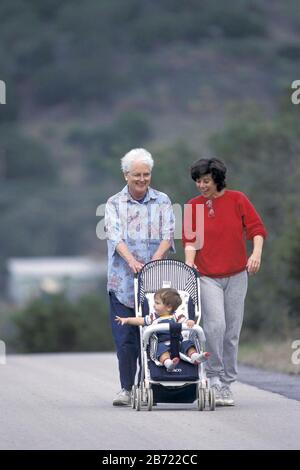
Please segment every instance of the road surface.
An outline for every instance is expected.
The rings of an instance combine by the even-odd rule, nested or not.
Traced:
[[[159,405],[149,412],[145,409],[139,412],[130,408],[112,407],[112,400],[118,388],[116,356],[112,353],[92,354],[30,355],[8,356],[6,365],[0,365],[0,449],[59,449],[130,450],[183,449],[190,450],[213,449],[300,449],[300,401],[242,383],[234,384],[234,390],[237,403],[235,407],[222,407],[213,412],[207,411],[199,412],[194,405]]]

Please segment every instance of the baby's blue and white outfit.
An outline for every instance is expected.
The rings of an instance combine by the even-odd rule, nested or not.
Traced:
[[[152,313],[144,317],[144,322],[145,326],[154,325],[173,322],[180,323],[185,323],[188,319],[182,313],[178,314],[176,312],[171,315],[162,317]],[[158,342],[155,356],[158,361],[162,354],[166,352],[170,352],[170,346],[171,344],[169,331],[162,332],[155,332],[158,338]],[[186,336],[186,333],[184,339],[181,334],[180,343],[180,352],[186,355],[188,350],[192,347],[195,347],[195,345],[189,338],[189,331]]]

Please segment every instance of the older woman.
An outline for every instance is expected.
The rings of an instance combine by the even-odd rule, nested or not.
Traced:
[[[263,243],[266,233],[263,223],[253,206],[242,192],[225,189],[226,168],[223,162],[215,158],[198,160],[191,166],[191,176],[201,194],[189,201],[185,211],[183,236],[186,263],[200,271],[201,300],[204,330],[207,342],[207,349],[211,354],[207,364],[207,375],[210,379],[211,386],[215,389],[217,405],[234,405],[234,399],[230,386],[237,378],[237,358],[239,337],[243,319],[245,298],[247,290],[248,274],[256,274],[260,267]],[[253,251],[248,259],[246,250],[245,238],[253,241]],[[196,231],[200,226],[204,236],[202,243]],[[196,210],[201,204],[204,209],[204,214]],[[200,213],[203,219],[196,220]],[[197,236],[190,236],[193,231]]]
[[[115,317],[131,317],[135,315],[134,308],[134,273],[138,273],[146,262],[163,258],[170,248],[174,251],[174,226],[175,222],[171,203],[167,195],[150,187],[151,173],[154,164],[151,154],[144,149],[133,149],[121,159],[121,165],[126,185],[120,192],[109,198],[106,205],[105,218],[108,246],[108,283],[107,287],[109,294],[112,331],[117,351],[121,389],[113,402],[114,406],[129,405],[131,389],[134,383],[137,366],[137,360],[139,352],[139,331],[133,326],[126,325],[123,327],[115,322]]]

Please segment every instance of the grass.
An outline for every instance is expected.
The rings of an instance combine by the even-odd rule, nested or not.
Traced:
[[[264,339],[260,339],[245,341],[240,343],[239,352],[239,362],[248,365],[254,366],[259,368],[291,374],[300,375],[300,334],[296,335],[292,335],[289,339],[280,339],[276,340]],[[299,344],[292,344],[297,340]]]

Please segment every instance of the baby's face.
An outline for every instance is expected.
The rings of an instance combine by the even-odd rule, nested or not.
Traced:
[[[159,316],[168,312],[168,307],[165,305],[163,303],[160,297],[156,296],[154,299],[154,309],[157,315],[159,315]]]

